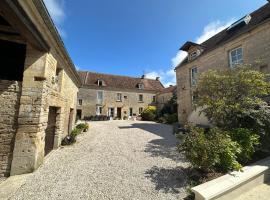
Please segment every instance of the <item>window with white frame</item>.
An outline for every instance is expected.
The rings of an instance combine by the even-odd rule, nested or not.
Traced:
[[[143,111],[143,108],[141,106],[139,109],[139,113],[140,115]]]
[[[103,81],[100,79],[98,79],[98,83],[97,81],[98,86],[103,86]]]
[[[241,47],[234,49],[230,51],[229,55],[230,61],[230,67],[232,68],[239,64],[242,64],[243,62],[243,48]]]
[[[122,101],[122,94],[121,93],[117,93],[117,101]]]
[[[138,85],[139,90],[140,89],[144,89],[144,85],[141,83],[139,84]]]
[[[97,106],[96,109],[96,115],[101,115],[102,113],[102,106]]]
[[[78,101],[80,106],[81,104],[82,106],[82,99],[80,99]]]
[[[97,102],[98,104],[102,104],[103,102],[103,91],[97,91]]]
[[[197,76],[198,72],[197,67],[193,67],[193,69],[192,67],[190,72],[191,76],[191,86],[195,86],[197,83]]]
[[[143,95],[141,93],[139,96],[139,102],[143,102]]]
[[[190,60],[192,60],[196,58],[198,54],[198,52],[196,51],[192,52],[191,52],[189,56]]]

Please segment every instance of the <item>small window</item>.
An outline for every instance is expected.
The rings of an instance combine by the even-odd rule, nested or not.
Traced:
[[[126,96],[124,96],[124,99],[128,99],[128,97]]]
[[[103,86],[103,81],[99,79],[97,83],[98,83],[98,86]]]
[[[139,96],[139,102],[143,102],[143,95],[141,93]]]
[[[101,115],[102,113],[102,107],[101,106],[97,106],[96,109],[96,115]]]
[[[143,108],[141,106],[139,109],[139,113],[140,115],[143,111]]]
[[[197,51],[195,51],[189,54],[191,55],[189,56],[190,58],[190,60],[192,60],[196,58],[198,54]]]
[[[153,97],[152,101],[155,102],[156,102],[156,96],[153,96]]]
[[[191,86],[196,86],[197,82],[197,71],[198,73],[197,67],[193,67],[191,70]]]
[[[230,57],[230,67],[233,68],[237,65],[242,64],[243,64],[243,50],[241,46],[240,48],[238,48],[231,50],[229,55]]]
[[[79,99],[79,105],[82,105],[82,99]]]
[[[117,93],[117,101],[122,101],[122,94],[121,93]]]
[[[138,88],[140,89],[144,89],[144,85],[140,83],[139,85],[138,83]]]

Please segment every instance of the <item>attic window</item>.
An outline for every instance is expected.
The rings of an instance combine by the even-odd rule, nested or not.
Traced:
[[[246,15],[246,16],[237,21],[227,28],[227,31],[229,31],[241,25],[245,25],[249,24],[250,20],[251,20],[251,16],[250,15]]]
[[[98,79],[97,83],[99,87],[100,86],[101,86],[105,85],[103,84],[103,80]]]
[[[138,85],[139,90],[140,89],[144,89],[144,85],[141,83],[139,84]]]
[[[194,51],[190,53],[189,58],[190,60],[194,60],[198,55],[198,52],[196,51]]]

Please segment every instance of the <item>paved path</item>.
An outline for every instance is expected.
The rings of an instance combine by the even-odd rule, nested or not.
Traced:
[[[164,125],[148,122],[110,121],[106,122],[91,122],[89,132],[78,137],[78,141],[75,145],[63,148],[49,154],[44,163],[37,171],[27,177],[25,182],[12,196],[10,200],[20,199],[35,200],[41,199],[44,200],[69,200],[86,199],[101,200],[105,199],[116,200],[159,200],[163,199],[170,200],[182,199],[185,195],[185,176],[180,168],[187,165],[176,151],[175,147],[176,143],[176,138],[171,134],[172,130],[171,126]]]

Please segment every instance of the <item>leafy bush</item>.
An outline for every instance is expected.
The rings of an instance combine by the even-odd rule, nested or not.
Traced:
[[[237,142],[239,145],[241,150],[239,154],[237,156],[238,161],[243,164],[248,162],[252,157],[255,151],[255,147],[260,144],[259,140],[259,136],[255,133],[247,129],[241,128],[237,129],[236,129],[229,133],[233,141]]]
[[[146,121],[154,121],[156,117],[157,111],[157,110],[155,106],[148,106],[141,114],[142,119]]]
[[[187,159],[193,166],[198,168],[204,171],[215,170],[227,171],[232,169],[239,170],[241,167],[237,160],[237,156],[235,156],[241,152],[239,145],[235,142],[231,140],[229,134],[225,133],[221,130],[217,128],[210,129],[210,132],[205,133],[204,129],[190,126],[190,133],[185,136],[183,142],[179,146],[179,150],[184,152]]]
[[[75,137],[81,133],[82,131],[82,129],[74,128],[71,133],[70,135],[74,137]]]
[[[81,123],[77,125],[76,128],[84,131],[87,131],[89,127],[88,123]]]
[[[178,117],[177,113],[173,113],[175,114],[165,115],[166,121],[168,124],[172,124],[178,122]]]
[[[270,110],[265,101],[262,97],[266,96],[270,94],[270,82],[267,81],[267,76],[259,71],[253,70],[251,67],[244,66],[221,71],[211,70],[203,73],[199,76],[198,85],[196,91],[198,97],[195,103],[196,107],[203,107],[202,111],[210,121],[213,124],[223,129],[229,130],[239,128],[246,128],[254,131],[258,133],[263,129],[265,133],[270,124]]]

